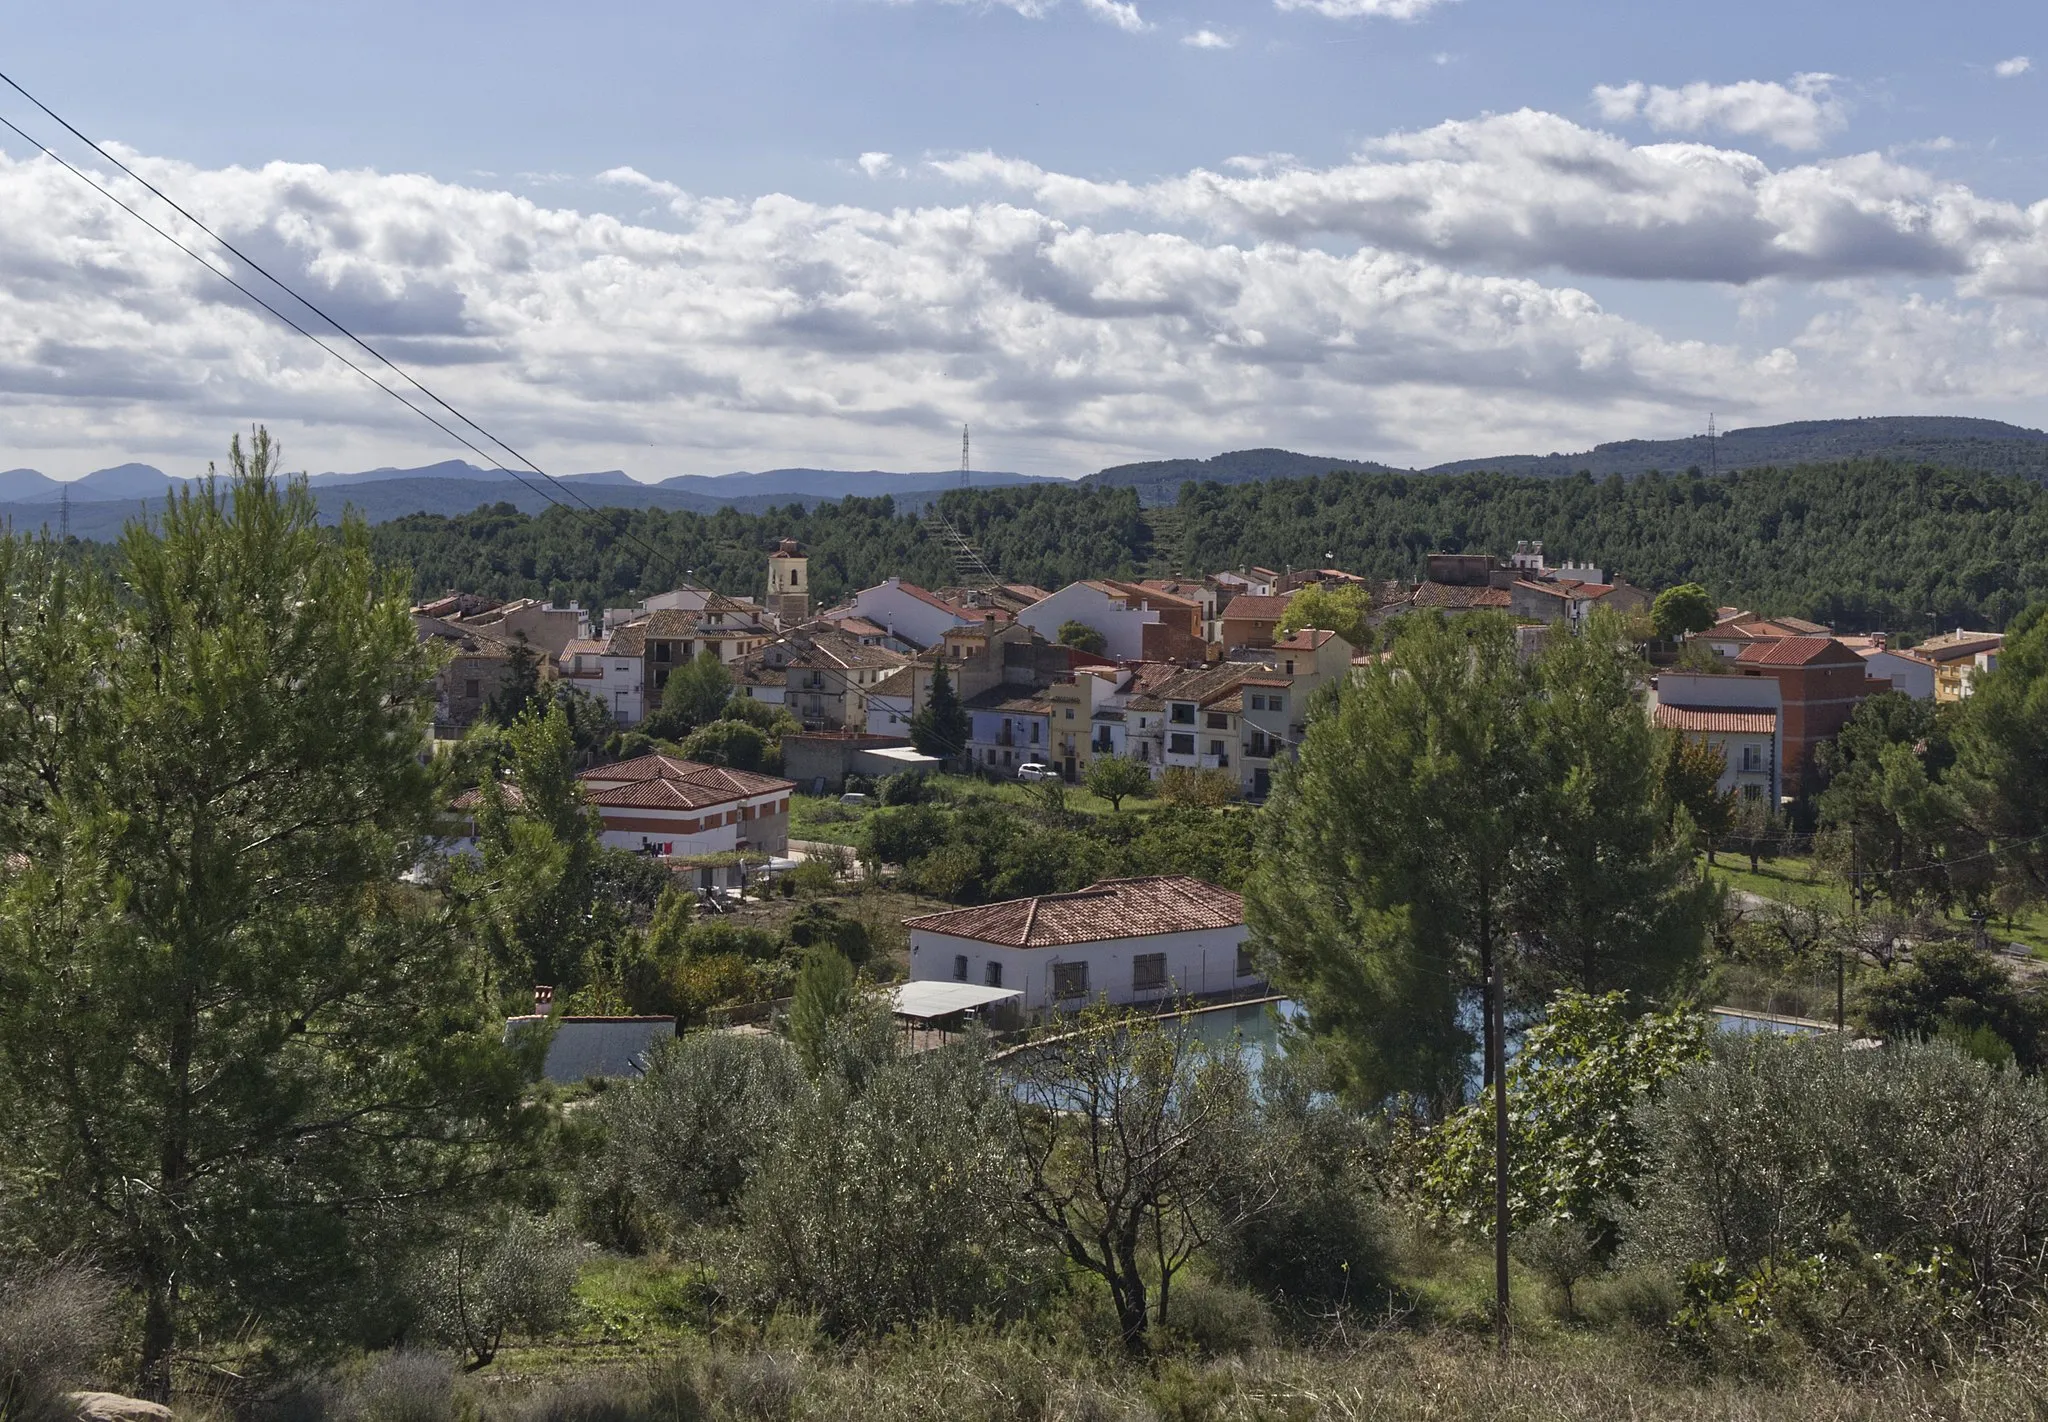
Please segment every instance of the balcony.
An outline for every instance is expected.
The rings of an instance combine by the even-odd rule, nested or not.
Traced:
[[[1202,755],[1199,759],[1200,768],[1205,770],[1222,769],[1228,769],[1231,762],[1228,753],[1217,755]]]

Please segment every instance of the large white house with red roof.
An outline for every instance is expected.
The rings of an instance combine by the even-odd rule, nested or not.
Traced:
[[[1260,977],[1245,947],[1247,933],[1241,896],[1189,876],[1107,879],[1075,893],[1042,895],[909,918],[911,980],[955,981],[1021,992],[1024,1010],[1077,1009],[1100,999],[1119,1004],[1154,1004],[1177,997],[1215,995],[1259,985]]]
[[[893,636],[926,648],[938,643],[949,630],[983,620],[981,614],[952,605],[930,591],[893,576],[882,583],[860,591],[851,602],[850,611]]]
[[[652,754],[583,771],[577,777],[603,824],[602,840],[608,846],[672,857],[693,857],[741,850],[780,855],[787,852],[790,797],[796,784],[786,779]]]

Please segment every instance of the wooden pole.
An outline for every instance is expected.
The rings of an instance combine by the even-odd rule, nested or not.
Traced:
[[[1494,1172],[1495,1326],[1497,1349],[1501,1358],[1506,1359],[1510,1344],[1509,1218],[1508,1157],[1509,1149],[1508,1110],[1504,1063],[1504,978],[1501,952],[1495,951],[1488,980],[1486,1008],[1492,1028],[1491,1041],[1494,1106]]]

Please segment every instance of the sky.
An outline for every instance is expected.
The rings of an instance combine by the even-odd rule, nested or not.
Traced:
[[[483,425],[554,473],[620,468],[641,479],[782,467],[946,469],[971,424],[977,468],[1075,476],[1118,462],[1264,446],[1414,466],[1779,420],[1912,413],[2048,421],[2048,9],[2016,1],[1782,0],[1690,6],[1575,0],[759,0],[736,3],[103,3],[18,8],[0,28],[0,69]],[[0,462],[66,478],[129,459],[196,474],[236,430],[262,421],[313,471],[423,464],[468,454],[6,131],[0,129]],[[202,238],[9,90],[0,111],[173,231]]]

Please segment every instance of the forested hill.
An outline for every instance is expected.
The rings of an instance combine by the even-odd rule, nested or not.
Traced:
[[[1417,577],[1428,551],[1509,551],[1520,538],[1540,538],[1554,561],[1585,560],[1648,588],[1699,579],[1721,600],[1828,621],[1847,631],[2002,625],[2030,601],[2048,597],[2048,489],[2031,480],[1868,460],[1702,476],[1542,477],[1339,474],[1232,486],[1194,485],[1178,505],[1185,568],[1206,572],[1247,563],[1284,566],[1334,561],[1367,575]],[[918,517],[899,512],[889,499],[849,501],[766,513],[605,510],[593,521],[560,509],[529,517],[506,506],[453,518],[419,515],[372,528],[372,546],[384,561],[409,567],[421,594],[459,588],[502,596],[534,594],[616,607],[683,574],[732,594],[761,594],[768,546],[792,536],[810,549],[815,592],[826,603],[894,573],[929,587],[953,582],[952,563]],[[1003,576],[1054,588],[1079,577],[1165,571],[1167,519],[1141,510],[1135,490],[1081,485],[970,490],[946,495],[941,505]]]
[[[1617,441],[1576,453],[1512,454],[1454,461],[1412,471],[1373,461],[1297,454],[1276,448],[1239,451],[1202,459],[1175,459],[1116,466],[1087,477],[1083,482],[1136,488],[1146,506],[1174,503],[1184,482],[1234,484],[1316,476],[1339,470],[1391,473],[1455,474],[1485,472],[1567,477],[1580,472],[1637,476],[1652,472],[1723,471],[1869,458],[1994,474],[2010,474],[2048,480],[2048,433],[1992,420],[1955,417],[1878,417],[1863,419],[1823,420],[1726,430],[1711,442],[1703,434],[1682,439]]]

